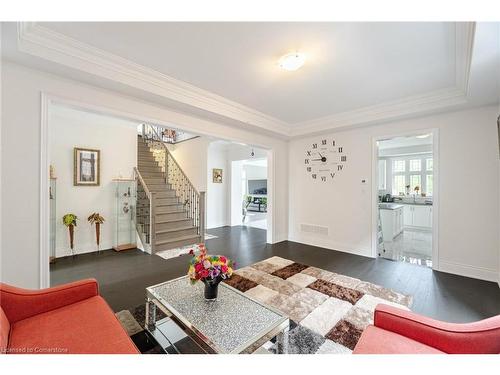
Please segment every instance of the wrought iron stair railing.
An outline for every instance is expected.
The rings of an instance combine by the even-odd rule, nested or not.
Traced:
[[[142,124],[142,138],[147,143],[155,158],[161,168],[164,175],[165,181],[176,193],[187,214],[187,218],[191,219],[193,224],[197,229],[197,233],[200,237],[200,242],[204,242],[205,224],[205,192],[198,192],[192,183],[167,147],[162,134],[164,128],[158,126],[147,124]]]
[[[134,175],[137,182],[136,223],[138,233],[144,247],[152,253],[154,253],[155,239],[155,212],[154,214],[155,206],[155,202],[154,195],[148,188],[142,176],[137,168],[134,168]]]

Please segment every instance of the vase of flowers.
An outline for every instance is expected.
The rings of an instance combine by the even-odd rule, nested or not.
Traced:
[[[202,280],[205,286],[204,289],[204,296],[206,300],[211,301],[216,300],[218,295],[218,286],[220,282],[223,280],[219,277],[216,278],[211,280],[207,279],[206,278]]]
[[[204,244],[198,244],[200,254],[196,255],[193,249],[189,252],[192,256],[189,267],[188,274],[192,284],[193,284],[201,280],[205,284],[204,295],[205,299],[211,301],[215,301],[217,298],[219,284],[222,280],[230,278],[233,272],[233,262],[224,256],[212,255],[208,255]]]

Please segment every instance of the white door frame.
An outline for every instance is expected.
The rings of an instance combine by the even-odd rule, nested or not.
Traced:
[[[49,155],[49,109],[51,104],[58,104],[98,113],[105,115],[113,116],[139,122],[148,122],[172,128],[172,124],[158,119],[152,119],[146,115],[141,116],[123,111],[75,100],[41,91],[40,143],[40,253],[40,288],[45,288],[50,286],[50,266],[49,262],[50,252],[50,237],[49,232],[50,228],[49,191],[49,168],[50,164]],[[278,235],[273,232],[273,226],[275,215],[273,215],[273,200],[275,196],[275,185],[273,180],[274,176],[275,166],[274,150],[267,145],[259,144],[251,144],[250,146],[267,150],[268,160],[268,199],[267,242],[272,244],[278,240]],[[245,139],[225,138],[215,135],[217,138],[240,143],[245,143]],[[178,128],[196,134],[200,134],[199,131],[193,131],[186,127],[178,126]],[[215,136],[208,131],[202,135],[215,137]]]
[[[267,196],[266,221],[267,226],[266,231],[266,242],[270,244],[276,242],[276,238],[273,242],[273,218],[275,217],[273,214],[272,204],[275,191],[274,180],[274,176],[275,170],[274,165],[273,150],[266,150],[267,172],[267,185],[268,191]],[[229,216],[229,222],[231,226],[243,225],[241,220],[242,216],[241,214],[242,210],[241,205],[241,201],[235,208],[233,205],[233,172],[235,163],[239,163],[239,168],[244,167],[240,164],[244,160],[234,160],[230,161],[231,175],[229,194],[230,205]],[[233,210],[240,212],[240,220],[233,221]]]
[[[378,199],[378,186],[377,182],[378,176],[378,155],[377,142],[383,140],[404,136],[414,136],[426,133],[432,133],[433,139],[433,194],[432,217],[432,269],[439,270],[439,191],[439,130],[435,128],[431,129],[421,129],[402,132],[393,133],[383,136],[376,136],[372,138],[372,208],[371,213],[372,219],[371,223],[372,243],[372,257],[377,258],[377,243]]]

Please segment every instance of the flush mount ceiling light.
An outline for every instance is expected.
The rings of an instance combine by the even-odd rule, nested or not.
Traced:
[[[278,63],[280,67],[281,68],[287,71],[295,71],[302,67],[305,63],[305,59],[304,55],[298,52],[293,52],[287,54],[283,56],[279,59]]]

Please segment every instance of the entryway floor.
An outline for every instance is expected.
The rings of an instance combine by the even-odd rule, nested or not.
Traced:
[[[246,217],[244,221],[243,225],[250,227],[262,229],[267,230],[267,213],[248,211],[247,212]]]
[[[384,242],[385,252],[381,255],[386,259],[405,262],[422,266],[432,267],[432,232],[428,231],[422,231],[406,229],[391,242]]]
[[[414,297],[411,310],[431,317],[451,322],[470,322],[500,314],[500,289],[497,283],[478,280],[435,271],[429,268],[402,262],[395,262],[380,258],[374,259],[289,241],[285,241],[275,244],[266,244],[266,231],[259,229],[242,226],[211,229],[208,232],[219,237],[205,241],[209,252],[224,255],[237,262],[237,267],[243,267],[275,255],[377,284]],[[97,255],[96,253],[80,255],[75,259],[69,258],[59,260],[51,266],[51,286],[94,276],[98,280],[101,294],[115,311],[127,309],[144,303],[146,287],[184,275],[187,271],[189,256],[185,255],[166,260],[158,256],[151,256],[138,250],[125,251],[119,253],[109,250]]]

